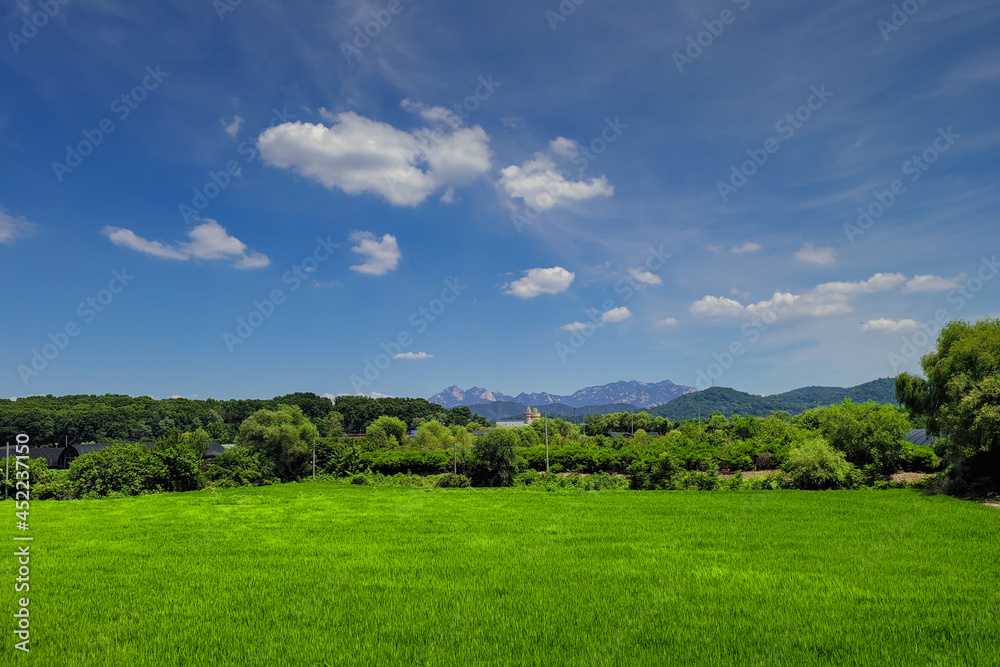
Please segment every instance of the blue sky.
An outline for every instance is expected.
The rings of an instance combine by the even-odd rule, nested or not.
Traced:
[[[997,316],[1000,174],[1000,12],[992,1],[888,2],[529,2],[163,2],[151,4],[101,0],[49,4],[4,2],[0,76],[0,275],[6,296],[0,344],[0,395],[115,393],[209,397],[267,397],[292,391],[428,396],[449,385],[560,393],[622,379],[720,385],[772,394],[805,385],[850,385],[916,368],[940,320]]]

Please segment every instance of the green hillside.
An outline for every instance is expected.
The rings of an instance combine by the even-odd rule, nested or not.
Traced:
[[[767,416],[773,411],[786,411],[794,415],[811,408],[839,403],[848,398],[859,404],[871,400],[881,404],[896,404],[894,390],[894,378],[882,378],[850,388],[832,387],[807,387],[769,396],[759,396],[723,387],[715,387],[678,397],[669,403],[650,409],[651,414],[678,420],[706,417],[717,410],[728,417],[734,413],[746,416]]]

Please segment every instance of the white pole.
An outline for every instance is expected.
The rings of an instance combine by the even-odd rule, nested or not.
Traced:
[[[549,474],[549,450],[548,446],[547,425],[547,413],[545,413],[545,436],[546,458],[546,473]]]
[[[9,440],[6,443],[5,470],[5,502],[8,498],[9,472]]]
[[[314,441],[313,450],[313,480],[315,483],[316,475],[316,448],[315,443]]]

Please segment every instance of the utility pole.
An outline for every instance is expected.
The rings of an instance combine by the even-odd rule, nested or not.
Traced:
[[[315,483],[316,479],[316,448],[315,443],[314,441],[313,448],[313,480]]]
[[[453,441],[453,474],[457,474],[457,439]]]
[[[547,411],[544,415],[545,423],[544,421],[545,431],[545,437],[546,459],[546,473],[549,474],[549,449],[548,445],[547,424]]]
[[[5,471],[5,502],[8,498],[9,472],[9,440],[6,443]]]

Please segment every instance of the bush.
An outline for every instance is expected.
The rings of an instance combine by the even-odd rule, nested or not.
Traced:
[[[441,476],[435,484],[435,487],[440,488],[466,488],[471,486],[471,480],[467,477],[465,475],[448,473]]]
[[[652,461],[637,461],[628,468],[631,476],[631,488],[639,490],[653,490],[674,488],[674,478],[681,474],[684,469],[680,461],[669,454],[664,453]]]
[[[168,471],[162,459],[156,456],[140,444],[111,446],[94,452],[88,453],[74,460],[70,468],[68,476],[74,487],[74,496],[79,497],[95,495],[103,497],[115,492],[130,497],[146,491],[162,491],[162,480],[168,477]]]
[[[932,448],[925,446],[912,446],[908,448],[907,455],[908,461],[915,471],[930,472],[934,471],[939,468],[941,461]]]
[[[844,453],[835,449],[823,438],[814,438],[791,451],[783,467],[792,488],[813,490],[854,488],[858,485],[860,477],[855,467],[846,461]]]
[[[217,456],[207,465],[207,476],[212,486],[224,488],[243,486],[258,486],[270,484],[274,479],[273,464],[261,454],[251,452],[248,448],[238,445]]]
[[[354,474],[350,480],[351,484],[358,485],[370,485],[370,482],[368,478],[365,474]]]

